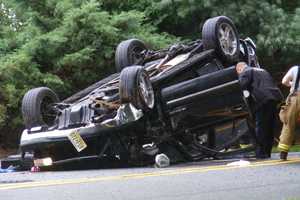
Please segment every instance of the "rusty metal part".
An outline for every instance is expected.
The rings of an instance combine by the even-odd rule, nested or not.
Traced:
[[[108,102],[103,100],[95,99],[97,98],[90,97],[90,98],[95,104],[100,106],[101,107],[105,107],[109,109],[114,110],[118,109],[120,106],[120,105],[119,101],[112,102]]]

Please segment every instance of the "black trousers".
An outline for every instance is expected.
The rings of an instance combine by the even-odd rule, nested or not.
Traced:
[[[257,157],[262,158],[270,157],[274,139],[274,129],[276,121],[276,117],[277,111],[276,107],[277,103],[274,101],[268,101],[260,107],[257,111],[255,115],[256,127],[256,134],[258,145],[257,144],[256,155]]]

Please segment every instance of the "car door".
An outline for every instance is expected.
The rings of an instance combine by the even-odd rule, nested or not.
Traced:
[[[243,115],[247,114],[247,111],[243,109],[245,105],[237,74],[234,66],[222,69],[205,74],[193,79],[181,82],[165,88],[161,89],[161,96],[163,101],[165,114],[172,118],[182,119],[185,124],[192,123],[188,126],[199,125],[204,125],[207,123],[211,123],[219,121],[219,120],[232,118],[239,115]]]

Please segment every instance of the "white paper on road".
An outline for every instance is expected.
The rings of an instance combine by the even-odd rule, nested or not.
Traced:
[[[238,166],[242,167],[245,166],[249,166],[251,163],[248,161],[244,160],[240,160],[238,161],[232,162],[227,164],[227,166]]]

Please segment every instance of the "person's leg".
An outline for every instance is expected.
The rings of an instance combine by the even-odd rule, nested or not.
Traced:
[[[276,102],[272,101],[271,100],[268,104],[266,108],[267,109],[266,112],[265,116],[267,121],[265,127],[266,127],[265,134],[265,151],[268,157],[271,157],[271,153],[273,145],[274,137],[274,129],[276,121]]]
[[[290,147],[292,144],[294,138],[294,134],[296,123],[296,122],[299,112],[297,108],[297,98],[296,96],[292,96],[288,104],[286,115],[286,120],[283,124],[283,125],[280,137],[280,141],[278,145],[278,149],[282,152],[288,152]]]
[[[261,108],[257,110],[256,115],[256,132],[257,142],[256,153],[256,157],[260,158],[264,158],[266,157],[265,146],[265,133],[264,133],[266,129],[265,127],[266,123],[265,110],[263,105]]]

